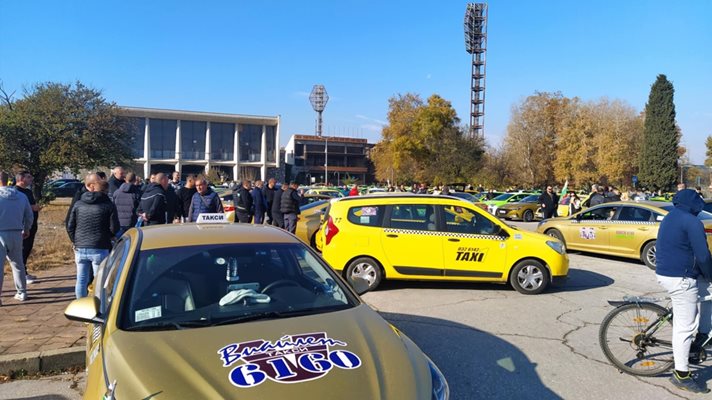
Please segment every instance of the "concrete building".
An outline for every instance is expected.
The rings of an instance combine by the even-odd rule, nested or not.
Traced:
[[[329,184],[341,185],[343,179],[348,176],[358,179],[358,184],[371,184],[374,180],[373,167],[368,155],[374,145],[367,143],[366,139],[304,135],[293,135],[285,148],[285,162],[288,166],[291,178],[301,183],[324,183],[326,174]]]
[[[153,172],[165,172],[180,171],[181,175],[206,173],[212,168],[218,169],[221,175],[231,180],[240,179],[264,179],[277,175],[280,167],[279,142],[280,116],[258,116],[131,107],[121,107],[121,114],[128,118],[130,129],[135,139],[133,148],[135,159],[134,171],[146,177]]]

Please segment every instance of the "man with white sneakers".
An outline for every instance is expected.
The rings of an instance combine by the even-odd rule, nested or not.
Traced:
[[[29,236],[33,221],[33,212],[27,197],[12,187],[7,186],[9,176],[7,172],[0,171],[0,260],[4,261],[6,257],[11,265],[16,291],[15,299],[19,301],[25,301],[27,297],[26,292],[26,282],[25,267],[23,261],[23,240]],[[4,274],[0,272],[0,291],[1,293]]]

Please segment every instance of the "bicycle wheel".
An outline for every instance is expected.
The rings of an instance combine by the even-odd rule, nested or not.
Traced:
[[[672,318],[662,319],[668,312],[667,308],[651,303],[630,303],[618,307],[611,311],[603,320],[599,332],[599,342],[605,356],[612,363],[621,371],[634,375],[645,376],[656,376],[670,369],[673,365],[672,336]]]

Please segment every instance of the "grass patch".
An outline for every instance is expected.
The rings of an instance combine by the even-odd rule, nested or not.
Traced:
[[[64,223],[69,206],[71,202],[71,198],[58,198],[42,208],[39,213],[38,228],[32,252],[28,260],[28,269],[31,271],[43,271],[59,267],[74,265],[74,253]]]

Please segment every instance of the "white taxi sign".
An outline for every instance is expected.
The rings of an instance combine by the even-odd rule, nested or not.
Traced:
[[[225,213],[200,213],[197,218],[196,223],[201,224],[216,224],[227,223],[229,222],[226,217]]]

